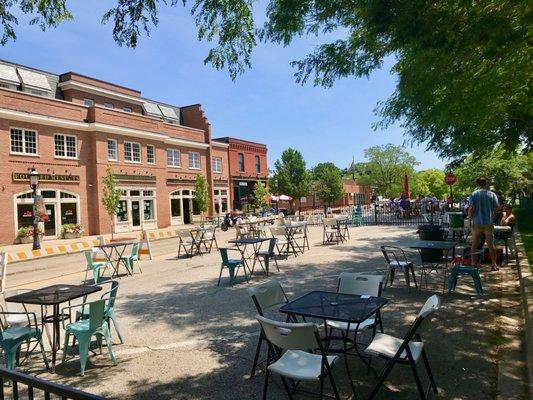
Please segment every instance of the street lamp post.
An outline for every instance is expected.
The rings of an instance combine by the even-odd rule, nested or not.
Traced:
[[[313,204],[313,212],[314,212],[316,205],[316,184],[314,181],[312,184],[312,192],[313,200],[312,198]]]
[[[39,218],[36,212],[37,203],[36,205],[37,197],[37,189],[39,181],[39,174],[33,166],[29,175],[30,186],[33,191],[33,197],[34,201],[33,208],[33,214],[34,218],[33,223],[33,250],[37,250],[40,249],[39,232],[39,228],[38,224],[39,222]]]

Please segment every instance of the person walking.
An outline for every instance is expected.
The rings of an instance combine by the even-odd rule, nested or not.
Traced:
[[[476,181],[477,189],[470,195],[470,206],[468,212],[471,227],[472,237],[472,264],[479,267],[477,252],[481,236],[484,235],[486,241],[488,246],[492,264],[491,271],[498,271],[496,260],[496,250],[493,237],[494,227],[493,223],[494,219],[494,213],[499,205],[497,195],[487,188],[487,178],[480,178]]]

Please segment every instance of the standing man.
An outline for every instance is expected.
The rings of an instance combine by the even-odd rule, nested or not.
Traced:
[[[481,235],[484,235],[489,249],[492,265],[491,271],[497,271],[498,269],[496,262],[496,249],[494,245],[493,233],[494,229],[494,213],[499,204],[497,196],[487,188],[487,178],[480,178],[476,181],[477,189],[470,195],[470,206],[468,212],[472,234],[472,262],[474,266],[478,266],[478,256],[477,252]]]

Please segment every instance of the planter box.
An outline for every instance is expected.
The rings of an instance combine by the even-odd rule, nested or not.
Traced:
[[[28,244],[33,242],[33,237],[23,237],[19,239],[20,243],[23,244]]]
[[[73,233],[64,233],[63,238],[66,239],[70,239],[81,238],[82,236],[81,234]]]

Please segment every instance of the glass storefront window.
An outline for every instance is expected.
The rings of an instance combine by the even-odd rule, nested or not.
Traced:
[[[77,217],[77,210],[76,203],[62,203],[61,206],[61,224],[76,224],[78,220]]]
[[[153,204],[154,201],[152,200],[144,200],[143,202],[144,206],[143,211],[144,209],[144,220],[152,220],[153,218],[154,209]]]
[[[42,190],[41,192],[41,196],[44,198],[56,198],[56,191],[52,190]]]
[[[171,199],[171,213],[172,217],[180,217],[181,215],[181,208],[180,199]]]
[[[27,204],[18,204],[17,206],[17,210],[18,228],[22,227],[33,226],[33,205]]]
[[[140,196],[140,191],[138,190],[130,190],[130,196]]]
[[[126,200],[120,200],[118,205],[117,212],[117,220],[120,222],[128,221],[128,209],[127,204],[128,204]]]

